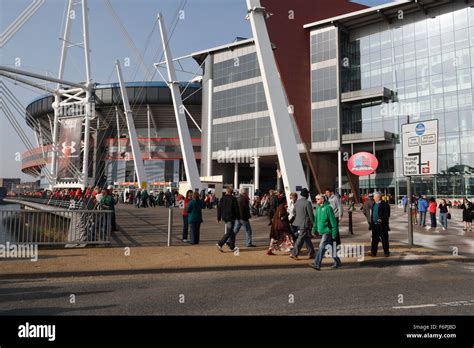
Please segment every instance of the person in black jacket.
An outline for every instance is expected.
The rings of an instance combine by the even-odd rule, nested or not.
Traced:
[[[257,247],[252,242],[252,229],[249,221],[251,217],[250,208],[250,200],[246,191],[244,188],[242,188],[239,196],[237,199],[240,219],[236,220],[234,228],[234,233],[236,236],[242,226],[246,229],[246,247]]]
[[[372,230],[372,236],[371,251],[368,256],[376,257],[380,238],[382,241],[383,249],[386,257],[390,256],[389,245],[389,238],[388,234],[389,230],[390,207],[388,203],[381,200],[381,192],[374,193],[374,203],[371,209],[371,219],[370,219]]]
[[[235,221],[240,219],[240,216],[237,199],[233,195],[233,190],[231,186],[226,189],[226,195],[223,196],[219,203],[217,211],[217,222],[224,221],[226,228],[226,232],[224,236],[216,245],[218,247],[219,251],[223,252],[223,246],[227,242],[229,247],[231,251],[235,251],[235,238],[234,227]]]

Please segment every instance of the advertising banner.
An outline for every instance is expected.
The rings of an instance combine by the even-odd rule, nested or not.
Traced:
[[[82,128],[82,117],[78,117],[74,118],[60,119],[60,128],[58,146],[58,179],[73,179],[77,177],[74,173],[81,172],[81,163],[80,159]]]
[[[348,168],[351,173],[358,176],[365,176],[374,173],[378,166],[378,161],[376,157],[372,154],[367,152],[360,152],[355,154],[349,159],[348,164]]]

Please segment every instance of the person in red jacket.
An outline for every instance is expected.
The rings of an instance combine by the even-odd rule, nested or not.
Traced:
[[[436,228],[437,227],[436,216],[437,205],[436,200],[432,197],[431,199],[430,197],[428,209],[430,214],[431,226],[432,228]]]
[[[183,220],[182,241],[184,242],[188,242],[188,214],[186,210],[186,208],[187,204],[191,201],[193,196],[193,191],[189,189],[186,193],[186,197],[182,201],[182,209],[183,207],[182,214]]]

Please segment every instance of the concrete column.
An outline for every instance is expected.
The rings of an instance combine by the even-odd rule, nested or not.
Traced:
[[[254,185],[255,191],[259,189],[260,188],[259,179],[260,172],[259,161],[259,157],[257,156],[255,157],[254,158]]]
[[[239,168],[238,169],[238,164],[237,161],[234,165],[234,189],[237,190],[238,190],[238,174],[239,176],[238,172]]]

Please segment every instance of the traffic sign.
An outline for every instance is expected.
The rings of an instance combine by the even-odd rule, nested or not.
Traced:
[[[428,121],[406,124],[402,125],[402,137],[403,145],[402,149],[403,153],[403,175],[405,176],[436,175],[438,171],[438,119]]]

